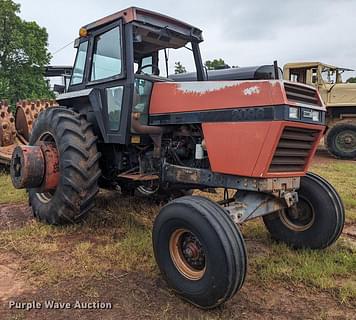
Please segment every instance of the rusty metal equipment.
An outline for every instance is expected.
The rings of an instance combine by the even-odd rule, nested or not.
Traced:
[[[35,188],[43,192],[47,192],[56,188],[59,180],[59,159],[58,152],[54,144],[50,143],[42,143],[38,146],[17,146],[14,151],[10,168],[13,179],[14,186],[17,188]]]
[[[0,164],[9,164],[13,150],[16,145],[16,138],[15,119],[13,114],[7,101],[3,100],[4,101],[0,101]]]
[[[17,103],[16,108],[16,118],[15,122],[17,133],[27,141],[28,141],[31,133],[33,124],[40,112],[41,112],[49,107],[56,105],[55,100],[40,100],[32,101],[28,100],[24,100]]]
[[[15,123],[15,119],[13,114],[7,101],[0,101],[0,147],[3,146],[8,146],[14,143],[16,136]]]
[[[15,115],[12,111],[7,101],[4,100],[0,102],[0,164],[9,165],[11,161],[11,156],[15,148],[19,145],[27,145],[32,129],[34,121],[35,121],[40,113],[50,107],[58,105],[55,100],[22,100],[17,103],[15,109]]]
[[[171,201],[163,207],[155,220],[152,235],[154,253],[158,266],[172,288],[185,299],[202,308],[213,308],[229,300],[243,285],[247,267],[246,247],[238,225],[253,218],[262,217],[269,232],[275,238],[297,248],[322,249],[334,243],[340,235],[344,222],[344,211],[340,197],[330,184],[322,178],[307,172],[325,128],[325,107],[316,89],[310,86],[273,79],[251,79],[247,81],[206,81],[199,45],[203,40],[201,30],[178,20],[139,8],[129,8],[82,27],[75,43],[78,53],[68,91],[56,99],[62,107],[54,107],[41,111],[40,104],[24,102],[17,109],[16,124],[23,137],[29,139],[29,146],[16,147],[10,167],[14,187],[28,189],[29,202],[36,217],[45,223],[57,225],[82,221],[94,206],[99,187],[144,194],[150,198],[162,196]],[[166,50],[190,47],[196,70],[194,81],[180,82],[165,78],[159,70],[159,56],[165,56],[167,67],[169,58]],[[195,189],[205,190],[209,188],[225,188],[224,200],[217,202],[195,195],[176,197]],[[135,62],[139,70],[134,71]]]

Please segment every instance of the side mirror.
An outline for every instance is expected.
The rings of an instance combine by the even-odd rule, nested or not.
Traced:
[[[65,93],[66,89],[65,85],[62,85],[54,84],[53,89],[54,92],[58,92],[60,94]]]
[[[312,78],[312,83],[317,83],[318,82],[318,78],[317,75],[313,75]]]

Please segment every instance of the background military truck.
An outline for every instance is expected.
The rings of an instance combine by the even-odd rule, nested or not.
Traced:
[[[297,63],[289,63],[284,66],[283,71],[283,75],[285,80],[303,83],[313,86],[317,88],[327,108],[327,112],[326,117],[328,129],[324,141],[327,150],[333,155],[342,159],[356,159],[356,83],[345,83],[342,79],[342,73],[346,71],[353,71],[352,69],[342,68],[318,62],[299,62]]]

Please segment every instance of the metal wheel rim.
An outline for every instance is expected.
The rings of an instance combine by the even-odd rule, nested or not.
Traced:
[[[339,149],[345,152],[351,152],[355,150],[356,150],[356,132],[352,130],[347,130],[340,132],[336,137],[336,144]]]
[[[199,242],[200,246],[200,250],[202,250],[202,247],[198,238],[190,231],[186,229],[176,229],[172,234],[170,238],[169,245],[169,249],[171,258],[176,268],[182,276],[190,280],[196,281],[201,279],[204,275],[206,271],[206,259],[204,251],[202,253],[204,256],[204,264],[203,268],[199,269],[195,268],[187,261],[186,256],[183,252],[182,247],[182,240],[184,236],[189,235],[193,237]]]
[[[280,211],[280,218],[283,224],[288,228],[294,231],[300,232],[308,230],[314,223],[315,219],[315,212],[314,208],[310,202],[306,199],[305,198],[300,196],[299,201],[297,204],[297,208],[299,215],[300,213],[304,213],[300,211],[306,210],[310,210],[307,213],[308,217],[304,220],[306,220],[306,223],[302,224],[304,223],[297,219],[299,218],[292,219],[290,214],[292,209],[288,208]],[[301,222],[302,223],[295,223],[297,222]],[[304,214],[305,216],[305,211]]]
[[[155,186],[152,182],[152,186],[141,185],[137,187],[137,190],[141,193],[148,196],[155,194],[158,190],[159,189],[159,185]]]
[[[46,203],[50,202],[55,192],[55,189],[54,191],[41,193],[36,193],[36,195],[40,202],[45,203]],[[47,131],[43,133],[42,133],[38,140],[37,139],[36,144],[43,141],[50,141],[55,143],[57,149],[58,151],[57,143],[52,133],[51,133]]]

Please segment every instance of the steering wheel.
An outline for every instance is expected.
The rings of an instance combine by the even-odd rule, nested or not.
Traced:
[[[147,65],[141,66],[137,71],[136,73],[139,74],[145,74],[145,73],[141,71],[144,69],[150,67],[152,67],[152,71],[154,71],[155,70],[156,72],[157,73],[153,72],[153,74],[158,74],[158,75],[160,74],[160,70],[159,70],[158,66],[157,66],[153,64],[149,64]]]

